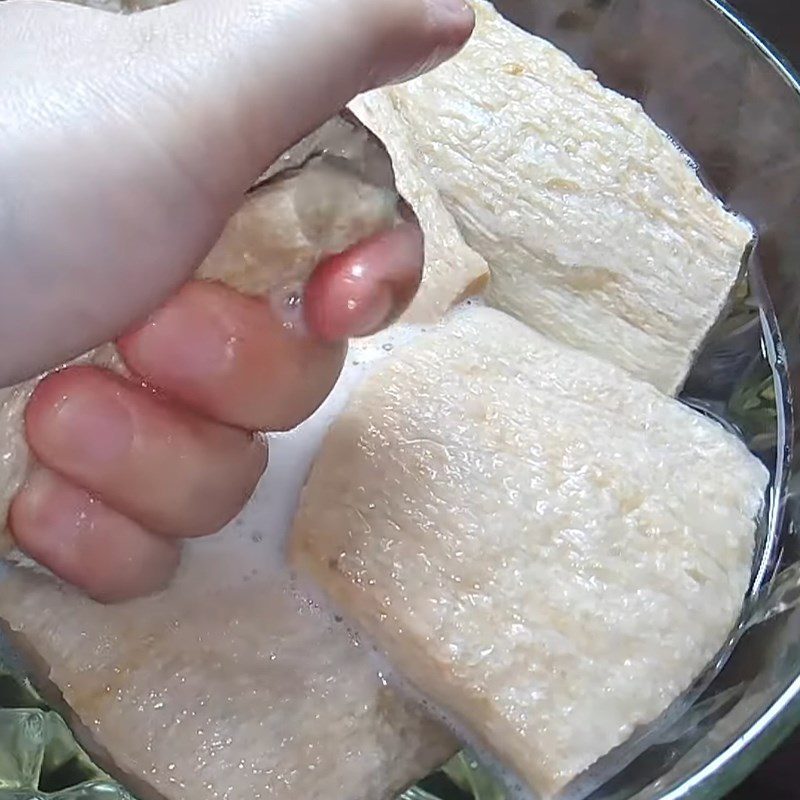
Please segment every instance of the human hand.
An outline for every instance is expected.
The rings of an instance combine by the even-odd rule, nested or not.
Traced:
[[[0,5],[0,65],[21,79],[0,87],[0,106],[12,111],[0,132],[0,289],[1,384],[32,376],[114,336],[160,303],[184,283],[212,245],[247,188],[280,152],[327,118],[359,91],[411,74],[455,52],[471,30],[471,13],[433,0],[296,0],[292,2],[192,0],[130,17],[116,17],[72,6],[9,0]],[[189,283],[144,325],[120,340],[121,355],[148,388],[94,368],[72,368],[50,376],[39,386],[27,411],[27,439],[41,464],[13,504],[10,522],[18,545],[32,557],[100,600],[118,600],[153,590],[164,584],[178,563],[180,537],[213,533],[230,519],[248,498],[266,464],[266,446],[252,430],[283,430],[300,422],[322,402],[339,374],[347,337],[372,331],[396,311],[379,292],[354,307],[341,301],[349,290],[348,273],[356,262],[376,281],[395,287],[389,296],[407,303],[419,277],[422,254],[418,228],[409,223],[322,266],[310,280],[322,317],[339,321],[325,332],[311,324],[305,334],[288,336],[268,304],[214,284]]]

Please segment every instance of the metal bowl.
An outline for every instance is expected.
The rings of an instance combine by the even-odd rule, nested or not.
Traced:
[[[691,691],[661,720],[605,762],[607,780],[598,789],[595,779],[589,796],[594,800],[717,800],[742,780],[800,724],[800,550],[795,529],[800,491],[800,468],[794,457],[795,438],[793,384],[800,354],[800,84],[786,63],[756,36],[720,0],[495,0],[501,11],[521,26],[554,42],[611,88],[641,101],[648,114],[693,157],[710,188],[759,229],[750,271],[730,311],[709,338],[684,392],[684,401],[732,426],[773,472],[749,597],[736,635]],[[51,795],[66,800],[128,796],[87,767],[81,787]],[[449,790],[443,776],[423,785],[447,800]],[[434,797],[422,789],[413,789],[406,798]],[[25,706],[37,708],[39,698],[26,694]],[[77,0],[116,6],[120,0]]]

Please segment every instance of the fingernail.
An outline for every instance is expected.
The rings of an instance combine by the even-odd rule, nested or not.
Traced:
[[[65,468],[69,465],[90,465],[94,467],[110,464],[129,454],[133,440],[133,422],[130,414],[120,396],[122,389],[117,392],[104,388],[93,392],[75,393],[65,396],[44,423],[47,427],[45,434],[49,441],[48,449],[58,451],[58,468]]]
[[[464,0],[428,0],[430,14],[434,23],[438,28],[451,29],[460,34],[467,27],[471,28],[474,23],[474,14],[470,5]]]
[[[56,477],[51,471],[39,468],[33,472],[14,503],[12,516],[19,547],[36,561],[59,562],[69,558],[83,529],[90,523],[90,507],[95,501],[85,492]]]
[[[310,330],[324,341],[333,342],[365,336],[380,329],[393,313],[395,303],[391,286],[388,282],[374,279],[367,264],[357,259],[350,261],[346,255],[335,257],[319,267],[317,272],[306,288],[304,302],[306,321]]]
[[[202,380],[221,375],[228,369],[233,357],[235,338],[222,319],[209,306],[191,302],[180,296],[155,314],[143,328],[126,337],[123,344],[126,357],[133,369],[147,379],[156,374],[163,374],[166,369],[172,377],[188,380]]]
[[[330,259],[318,267],[306,287],[304,307],[309,329],[325,341],[335,341],[366,336],[374,333],[392,322],[404,311],[414,295],[421,279],[421,267],[424,257],[424,244],[421,229],[415,224],[404,223],[389,231],[377,235],[346,252]]]
[[[469,38],[475,26],[475,15],[470,5],[463,0],[424,0],[422,7],[424,31],[419,32],[415,40],[407,40],[399,47],[387,51],[384,47],[374,54],[373,62],[383,65],[375,72],[370,72],[365,88],[375,88],[384,83],[401,83],[420,76],[441,64],[461,49]]]
[[[376,333],[386,325],[394,315],[394,298],[391,286],[383,282],[375,284],[369,296],[356,298],[349,307],[351,311],[354,322],[350,330],[350,336],[354,338],[364,337]]]

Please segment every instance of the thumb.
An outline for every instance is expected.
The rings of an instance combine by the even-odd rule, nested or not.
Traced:
[[[0,387],[28,378],[110,339],[153,309],[190,276],[215,242],[244,193],[273,160],[364,90],[409,77],[433,66],[457,51],[472,30],[472,11],[460,0],[191,0],[129,16],[117,16],[77,6],[34,0],[0,1],[0,74],[14,76],[0,85],[0,106],[4,111],[0,137]]]

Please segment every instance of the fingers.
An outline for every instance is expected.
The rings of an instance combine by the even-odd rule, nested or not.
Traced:
[[[413,294],[421,274],[422,240],[417,225],[408,224],[368,241],[320,267],[310,284],[310,313],[327,337],[285,328],[282,317],[269,300],[246,297],[218,283],[191,282],[142,327],[123,338],[118,346],[130,369],[161,391],[156,394],[96,368],[72,368],[52,376],[41,383],[29,406],[26,419],[29,443],[42,464],[13,504],[10,522],[18,545],[33,558],[96,599],[109,603],[158,590],[170,578],[179,559],[176,537],[214,533],[241,509],[263,471],[266,453],[243,429],[288,430],[304,420],[321,404],[338,378],[346,349],[341,337],[360,334],[397,316]],[[361,290],[375,282],[386,292]]]
[[[99,498],[105,504],[153,533],[184,537],[202,536],[218,531],[238,513],[251,494],[266,466],[266,446],[261,440],[244,431],[215,423],[172,405],[148,391],[100,369],[75,367],[47,377],[37,388],[26,410],[27,439],[36,457],[45,466]]]
[[[156,307],[188,278],[211,248],[248,187],[279,154],[334,113],[360,90],[412,74],[451,55],[470,34],[473,13],[458,0],[188,0],[125,18],[64,4],[8,0],[0,4],[0,71],[16,77],[0,85],[4,118],[0,136],[0,291],[5,311],[0,317],[0,385],[21,381],[111,338]]]
[[[364,242],[345,253],[334,257],[318,267],[305,289],[305,315],[310,328],[325,342],[371,335],[391,323],[403,313],[413,298],[422,278],[422,268],[424,257],[423,236],[418,224],[409,222]]]
[[[307,298],[312,334],[290,330],[269,300],[246,297],[220,284],[190,283],[143,326],[120,340],[119,348],[129,367],[162,392],[156,394],[95,368],[73,368],[54,375],[39,384],[25,417],[30,446],[42,464],[14,502],[10,522],[18,545],[30,556],[96,599],[110,603],[158,590],[171,577],[179,559],[176,537],[210,534],[225,525],[243,506],[264,470],[265,448],[242,429],[286,430],[300,423],[323,402],[338,378],[346,349],[342,337],[363,334],[397,316],[414,293],[421,273],[422,239],[417,225],[408,223],[366,242],[320,267],[312,280]]]
[[[101,501],[52,472],[39,467],[12,503],[9,521],[16,542],[21,550],[65,581],[84,591],[93,599],[103,602],[118,602],[154,592],[164,587],[172,576],[179,562],[180,546],[178,541],[155,536],[130,519],[109,508]]]
[[[323,402],[337,381],[346,354],[345,339],[370,334],[391,322],[405,310],[422,279],[423,239],[417,223],[406,223],[393,230],[376,236],[319,266],[305,292],[305,313],[309,333],[286,327],[284,318],[270,301],[246,297],[220,284],[196,282],[188,284],[143,326],[117,343],[128,367],[147,382],[206,416],[249,430],[288,431],[309,417]]]
[[[119,341],[119,348],[129,367],[149,383],[208,417],[249,430],[284,431],[293,428],[312,414],[322,403],[336,383],[346,354],[345,342],[324,343],[313,337],[288,328],[270,301],[246,297],[221,284],[196,282],[187,285],[152,317],[146,325]]]

